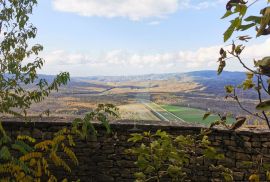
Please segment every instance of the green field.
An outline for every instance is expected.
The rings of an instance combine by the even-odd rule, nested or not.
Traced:
[[[206,111],[199,109],[192,108],[186,107],[177,106],[167,105],[161,105],[161,107],[177,116],[181,118],[187,122],[205,124],[205,125],[209,125],[213,122],[219,119],[219,116],[215,115],[210,115],[207,119],[203,120],[203,117]],[[229,123],[235,122],[235,119],[233,118],[228,118],[227,121]]]
[[[177,116],[176,116],[172,113],[163,108],[159,105],[153,102],[144,102],[144,105],[148,107],[148,108],[156,113],[161,120],[169,121],[173,121],[180,122],[178,121],[185,122],[182,119]]]

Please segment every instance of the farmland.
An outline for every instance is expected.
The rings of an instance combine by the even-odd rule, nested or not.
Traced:
[[[203,121],[203,117],[206,111],[200,109],[185,107],[169,105],[162,105],[161,107],[179,117],[183,119],[184,121],[192,123],[196,123],[201,124],[208,125],[215,121],[219,119],[219,116],[213,114],[208,117],[204,120]],[[235,121],[236,120],[232,118],[228,118],[228,123],[231,123]]]
[[[196,124],[209,125],[215,121],[220,119],[218,115],[214,114],[212,114],[204,120],[203,121],[203,117],[206,111],[199,109],[187,107],[170,105],[159,105],[155,103],[148,100],[141,100],[136,104],[130,105],[125,109],[129,108],[129,114],[133,113],[133,116],[129,116],[128,118],[130,119],[133,117],[133,119],[138,120],[160,120],[165,122],[176,123],[174,124],[185,123],[192,123]],[[235,122],[235,119],[228,117],[227,120],[228,124]]]
[[[194,123],[199,123],[207,125],[212,122],[218,119],[217,113],[223,114],[230,113],[234,116],[246,115],[233,100],[225,100],[224,86],[227,84],[232,84],[236,85],[241,80],[232,80],[236,82],[231,82],[230,78],[234,75],[238,77],[238,73],[228,73],[224,76],[218,79],[215,72],[207,71],[182,74],[143,75],[124,77],[98,77],[72,78],[70,83],[66,86],[61,88],[58,93],[53,94],[43,102],[38,104],[33,105],[29,113],[34,115],[48,109],[50,110],[50,115],[55,117],[68,117],[72,116],[81,117],[86,113],[96,108],[98,104],[105,103],[113,104],[119,108],[120,117],[119,120],[127,120],[142,121],[146,120],[179,123],[183,122]],[[239,98],[245,108],[252,111],[256,106],[251,94],[244,99],[245,93],[240,93]],[[209,108],[214,114],[205,120],[202,120],[203,115]],[[231,123],[234,120],[229,119]]]

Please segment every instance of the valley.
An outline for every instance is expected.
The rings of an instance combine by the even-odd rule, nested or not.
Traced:
[[[232,116],[246,115],[233,100],[224,99],[225,95],[224,86],[228,84],[233,85],[239,85],[245,77],[245,74],[240,72],[226,72],[218,77],[215,71],[198,71],[200,72],[162,74],[152,75],[117,77],[96,77],[72,78],[70,82],[67,86],[61,88],[58,93],[55,93],[41,104],[36,104],[31,109],[31,114],[34,115],[45,109],[50,109],[50,116],[59,116],[63,117],[78,116],[82,116],[96,107],[99,103],[110,103],[115,105],[119,108],[120,120],[134,120],[141,121],[146,120],[170,122],[180,122],[197,123],[207,125],[218,119],[217,114],[228,114]],[[256,103],[252,94],[248,95],[243,91],[239,91],[239,98],[245,108],[255,112],[254,109]],[[203,116],[206,111],[210,111],[214,114],[203,121]],[[227,121],[234,122],[232,118]]]

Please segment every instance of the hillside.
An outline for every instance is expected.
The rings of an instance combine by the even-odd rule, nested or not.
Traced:
[[[131,119],[144,120],[156,118],[156,115],[151,113],[145,104],[149,101],[162,105],[173,105],[196,108],[203,110],[210,109],[217,113],[222,113],[228,111],[237,115],[240,113],[244,114],[236,103],[232,101],[228,101],[224,102],[224,98],[226,94],[224,90],[225,85],[239,85],[245,78],[245,73],[241,72],[223,72],[219,77],[215,71],[195,71],[197,72],[158,74],[154,74],[131,76],[105,76],[79,77],[72,77],[67,86],[61,87],[58,93],[54,94],[41,105],[39,104],[32,108],[33,113],[39,112],[41,107],[50,109],[51,113],[57,115],[80,115],[90,110],[95,107],[100,103],[111,103],[119,107],[123,119]],[[240,98],[246,108],[253,110],[255,102],[253,99],[256,93],[247,95],[243,92],[239,92]],[[46,75],[41,75],[41,78],[45,78],[51,81],[54,76]]]
[[[68,85],[69,88],[76,87],[92,87],[105,89],[124,88],[129,88],[132,90],[137,89],[137,90],[149,88],[158,87],[158,83],[166,81],[167,82],[176,82],[174,81],[183,82],[192,82],[198,84],[197,90],[194,90],[194,92],[201,92],[205,93],[210,94],[224,95],[224,85],[237,85],[241,83],[245,78],[245,73],[241,72],[230,72],[224,71],[221,75],[217,75],[216,71],[194,71],[196,72],[180,73],[156,74],[139,75],[131,76],[98,76],[86,77],[80,78],[82,77],[76,77],[72,78],[70,83]],[[146,83],[146,82],[150,84],[138,84],[141,83]],[[162,90],[165,92],[168,90]]]

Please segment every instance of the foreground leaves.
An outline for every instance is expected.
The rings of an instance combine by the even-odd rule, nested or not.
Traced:
[[[109,104],[101,104],[93,111],[89,113],[82,119],[76,119],[73,123],[71,127],[65,127],[55,133],[52,139],[43,140],[38,142],[37,140],[27,135],[18,135],[17,139],[13,140],[9,137],[0,123],[0,162],[1,160],[0,169],[0,182],[6,179],[9,181],[27,182],[46,181],[50,182],[59,180],[54,174],[55,172],[53,166],[58,167],[59,170],[63,170],[67,173],[71,172],[73,167],[79,165],[79,162],[74,152],[74,148],[76,145],[74,138],[87,139],[91,135],[95,135],[97,132],[92,122],[95,121],[100,121],[109,133],[110,132],[109,119],[111,117],[115,117],[118,115],[117,108]],[[60,180],[69,181],[66,178]]]
[[[1,8],[0,13],[0,31],[3,36],[0,41],[0,56],[1,54],[0,63],[1,64],[0,71],[0,113],[5,114],[10,114],[19,117],[26,117],[27,111],[30,107],[32,103],[37,103],[42,101],[53,91],[57,91],[61,85],[66,85],[70,78],[69,73],[63,72],[57,75],[53,80],[49,81],[43,78],[38,78],[38,70],[42,68],[44,61],[42,58],[38,57],[39,52],[43,50],[43,47],[39,44],[31,46],[27,43],[31,40],[35,38],[37,34],[37,28],[32,25],[29,21],[29,17],[37,3],[37,0],[26,0],[16,1],[2,0],[0,3]]]
[[[185,136],[182,135],[175,137],[171,135],[164,131],[159,130],[153,134],[149,132],[145,132],[142,134],[136,133],[131,135],[128,141],[135,143],[137,147],[134,147],[126,151],[128,154],[136,156],[137,160],[135,163],[140,170],[134,174],[137,180],[135,181],[150,181],[148,180],[160,181],[164,177],[171,178],[172,181],[184,181],[189,178],[186,173],[183,169],[185,165],[190,165],[190,160],[196,161],[197,159],[204,158],[219,160],[224,158],[224,155],[217,152],[214,148],[210,146],[211,143],[206,135],[201,134],[197,136],[193,136],[189,135]],[[232,181],[232,171],[228,169],[223,166],[219,166],[218,169],[221,173],[222,178],[227,181]]]

